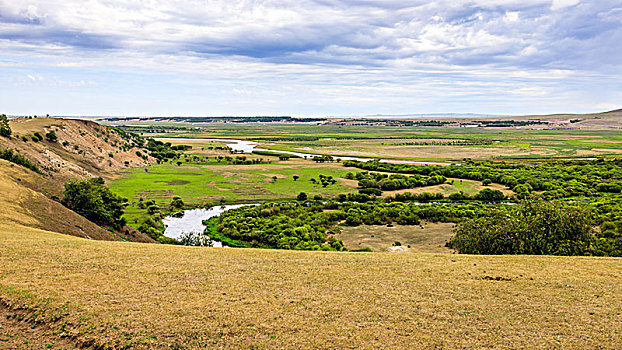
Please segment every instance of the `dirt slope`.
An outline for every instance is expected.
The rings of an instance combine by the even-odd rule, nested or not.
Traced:
[[[23,167],[0,159],[0,194],[0,209],[0,223],[11,225],[17,224],[90,239],[101,240],[122,240],[144,242],[153,242],[151,239],[128,227],[119,233],[115,233],[107,231],[74,212],[68,209],[58,202],[48,197],[58,193],[55,181],[35,173]]]
[[[113,129],[90,121],[84,120],[49,118],[43,118],[27,119],[21,118],[10,120],[10,126],[13,131],[13,136],[9,139],[0,136],[0,149],[9,148],[16,150],[38,166],[47,175],[61,184],[70,179],[82,179],[98,176],[106,177],[123,168],[143,166],[155,160],[150,157],[143,159],[135,153],[141,149],[131,146],[131,140],[126,139]],[[58,137],[58,142],[50,142],[45,139],[40,142],[35,142],[31,139],[36,131],[43,136],[53,129]],[[29,141],[23,141],[22,136],[26,137]]]
[[[57,201],[62,197],[64,183],[72,179],[83,179],[99,176],[106,178],[123,168],[141,166],[155,160],[148,156],[144,159],[135,153],[141,149],[130,146],[131,141],[112,129],[90,121],[50,118],[10,120],[10,125],[13,131],[12,138],[0,137],[0,150],[11,148],[34,163],[44,174],[38,174],[22,166],[0,159],[0,209],[0,223],[21,225],[96,240],[122,240],[142,242],[155,242],[151,239],[128,226],[116,233],[107,231],[65,207]],[[36,131],[43,136],[52,129],[58,135],[58,142],[45,141],[33,142],[32,137]],[[28,137],[27,141],[22,140],[22,136]]]

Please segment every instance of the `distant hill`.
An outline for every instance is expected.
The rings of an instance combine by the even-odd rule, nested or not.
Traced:
[[[124,168],[147,165],[156,159],[146,156],[141,157],[135,152],[143,150],[133,146],[131,136],[120,133],[113,129],[90,121],[53,118],[31,118],[11,119],[9,123],[13,133],[10,138],[0,136],[0,151],[11,148],[15,153],[24,157],[40,170],[40,174],[23,166],[0,159],[0,194],[0,208],[7,208],[0,213],[3,222],[44,229],[49,231],[63,233],[81,237],[102,240],[123,240],[147,242],[153,242],[150,238],[129,227],[115,233],[103,229],[63,206],[58,201],[62,196],[65,182],[74,179],[85,179],[98,176],[109,178]],[[58,140],[52,141],[47,139],[46,134],[53,131]],[[35,135],[41,135],[42,141],[36,141]]]

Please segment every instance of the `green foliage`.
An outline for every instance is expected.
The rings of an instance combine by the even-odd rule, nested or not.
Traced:
[[[58,137],[54,130],[52,130],[45,134],[45,136],[47,141],[52,142],[57,142],[58,138]]]
[[[292,204],[273,204],[245,207],[228,211],[222,214],[219,219],[218,234],[233,240],[243,242],[253,247],[305,250],[343,250],[343,245],[339,239],[329,239],[330,228],[335,225],[330,217],[322,213],[320,207],[309,207]]]
[[[21,165],[37,173],[42,174],[38,167],[31,162],[26,158],[12,149],[6,149],[1,151],[0,152],[0,159],[4,159],[8,161],[16,164]]]
[[[180,197],[177,196],[173,197],[170,207],[173,209],[182,209],[184,206],[185,205],[181,197]]]
[[[545,199],[565,198],[575,196],[598,196],[600,192],[608,192],[619,193],[622,188],[622,159],[598,159],[594,160],[557,160],[535,161],[528,163],[520,162],[466,161],[462,165],[440,166],[423,166],[408,164],[385,163],[377,161],[360,162],[356,161],[345,161],[343,165],[373,171],[392,172],[428,176],[436,174],[448,177],[481,181],[488,179],[492,182],[502,184],[515,191],[518,198],[527,198],[535,191],[540,191],[539,196]]]
[[[0,136],[9,137],[11,136],[12,132],[12,131],[8,122],[8,118],[5,114],[1,114],[0,117]]]
[[[480,200],[487,202],[499,202],[505,199],[505,195],[501,191],[497,190],[493,190],[488,188],[484,188],[478,193],[474,196],[475,199]]]
[[[102,178],[92,178],[92,179],[81,181],[73,180],[65,183],[64,197],[62,203],[67,207],[80,214],[98,225],[102,225],[111,226],[118,229],[125,225],[125,219],[122,218],[124,211],[126,200],[113,193],[105,186]]]
[[[43,140],[43,136],[38,132],[35,132],[33,135],[33,141],[38,142],[39,142]]]
[[[455,249],[460,253],[473,254],[518,254],[541,255],[586,255],[591,253],[590,247],[595,238],[594,232],[589,222],[587,213],[579,208],[555,202],[523,202],[515,208],[491,211],[489,215],[462,222],[457,228],[455,237],[448,242],[448,246]]]
[[[297,200],[300,201],[306,201],[308,196],[307,195],[305,192],[300,192],[297,196]]]
[[[413,175],[409,176],[400,174],[392,174],[390,175],[378,173],[359,172],[354,177],[359,181],[358,186],[363,189],[370,188],[376,188],[384,191],[388,191],[421,187],[437,185],[440,184],[445,183],[446,178],[437,174],[431,174],[431,176],[425,177],[418,175]]]

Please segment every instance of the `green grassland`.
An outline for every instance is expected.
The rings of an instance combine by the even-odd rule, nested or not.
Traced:
[[[622,263],[620,259],[534,256],[479,256],[439,254],[345,253],[203,248],[92,241],[14,225],[0,225],[0,299],[8,306],[3,315],[12,320],[26,320],[34,327],[47,327],[50,339],[68,339],[77,344],[115,348],[151,349],[156,348],[454,348],[508,348],[619,349],[622,345],[622,283]]]
[[[258,140],[267,143],[262,147],[272,149],[325,154],[426,160],[459,160],[465,158],[494,159],[568,157],[589,157],[605,155],[622,155],[622,135],[618,130],[580,129],[544,129],[540,126],[532,128],[477,128],[349,126],[289,124],[274,124],[266,125],[248,124],[186,124],[176,123],[176,127],[188,127],[183,130],[169,130],[164,133],[144,133],[145,136],[166,137],[211,138],[236,138]],[[479,145],[413,145],[407,143],[464,140],[478,142],[485,141],[491,144]],[[317,137],[319,140],[307,140],[311,136]],[[165,129],[162,125],[157,124],[158,128]],[[198,125],[203,129],[193,129]],[[286,141],[293,138],[304,139]],[[274,141],[278,137],[283,141]]]
[[[237,165],[226,165],[215,161],[207,163],[184,163],[179,166],[175,163],[155,164],[146,168],[129,169],[110,183],[112,191],[130,200],[130,205],[126,211],[126,217],[131,221],[146,212],[137,206],[139,198],[146,200],[153,200],[162,208],[166,207],[174,196],[180,196],[188,206],[207,207],[222,203],[234,203],[257,202],[272,200],[293,200],[300,191],[312,195],[333,196],[340,193],[347,193],[355,190],[357,182],[344,179],[346,173],[352,170],[335,163],[327,163],[320,165],[308,160],[296,159],[280,161],[273,157],[262,157],[265,159],[272,158],[271,164]],[[326,187],[310,182],[311,178],[319,179],[319,174],[335,178],[338,182]],[[292,177],[299,176],[297,180]]]

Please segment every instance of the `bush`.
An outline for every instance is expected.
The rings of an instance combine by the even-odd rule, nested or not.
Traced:
[[[36,132],[33,135],[33,141],[38,142],[43,140],[43,136],[40,133]]]
[[[306,193],[302,192],[300,192],[297,196],[297,200],[299,201],[303,201],[307,200],[307,196],[308,197]]]
[[[170,208],[182,209],[184,206],[185,205],[181,197],[174,197],[170,205],[172,207]]]
[[[45,134],[46,139],[50,142],[57,142],[58,138],[54,130],[52,130]]]
[[[32,163],[26,158],[20,154],[15,152],[11,149],[6,149],[1,151],[0,152],[0,159],[4,159],[8,161],[16,164],[21,165],[37,173],[42,174],[38,167]]]
[[[122,217],[124,210],[126,200],[110,191],[104,184],[103,178],[93,178],[88,180],[80,181],[73,180],[65,183],[64,197],[62,201],[64,205],[97,224],[111,226],[118,229],[125,225],[125,221]]]
[[[487,202],[497,202],[501,201],[506,198],[502,191],[496,190],[494,190],[487,188],[481,190],[478,194],[476,194],[474,198],[478,200],[481,200]]]
[[[542,255],[583,255],[589,252],[590,244],[594,239],[594,233],[588,221],[588,215],[578,208],[555,202],[525,202],[514,208],[507,210],[495,210],[488,215],[462,222],[456,230],[456,235],[448,242],[448,246],[456,250],[460,253],[473,254],[519,254]]]
[[[0,115],[0,136],[9,137],[11,136],[12,132],[12,131],[8,122],[8,120],[7,115],[4,114]]]

